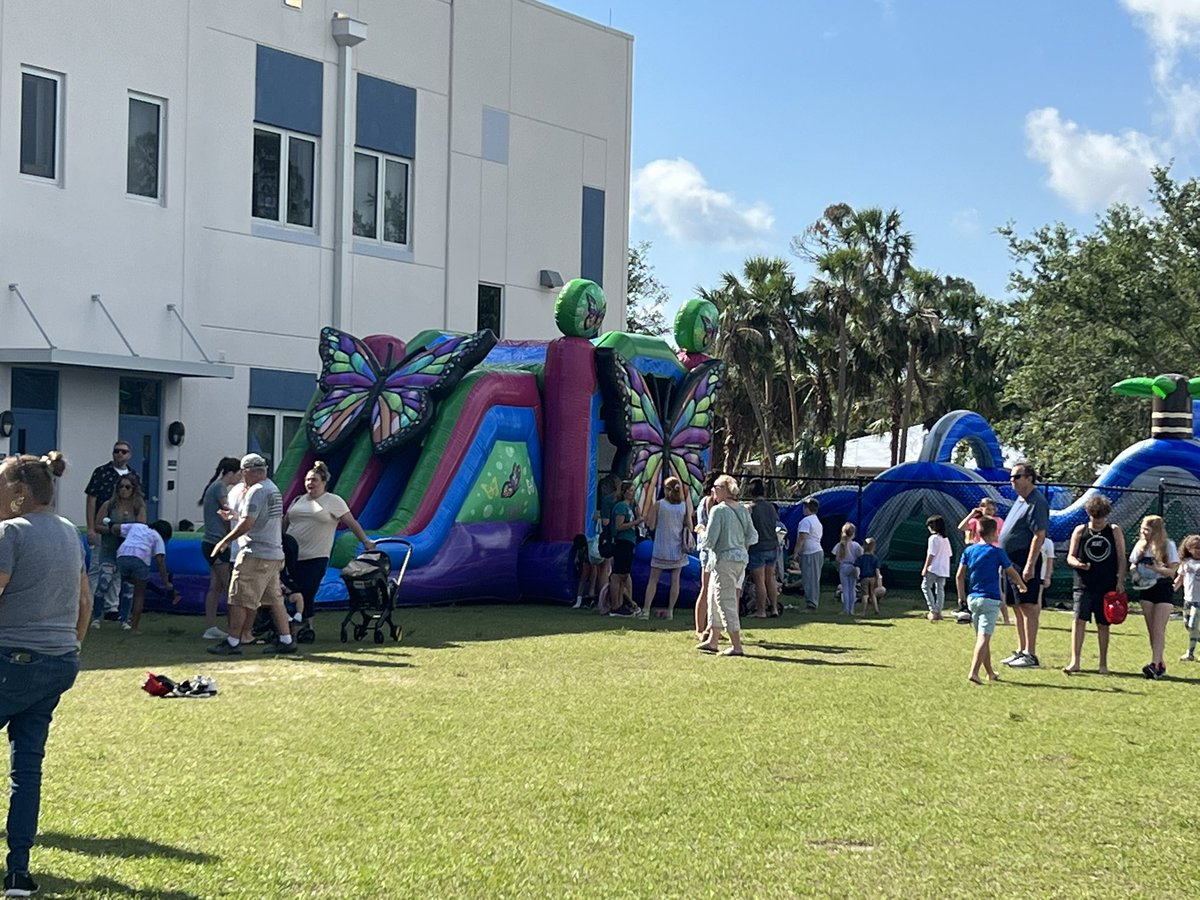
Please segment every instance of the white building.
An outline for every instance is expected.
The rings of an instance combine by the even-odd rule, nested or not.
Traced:
[[[0,410],[12,410],[13,434],[0,437],[0,451],[63,449],[72,465],[60,488],[59,512],[82,523],[85,481],[118,436],[130,440],[158,517],[198,519],[197,499],[218,458],[256,448],[273,457],[287,444],[314,389],[318,329],[329,323],[358,336],[386,332],[407,339],[426,327],[469,332],[488,325],[505,338],[553,338],[554,282],[581,275],[603,283],[609,299],[608,328],[624,321],[633,38],[529,0],[0,0]],[[167,440],[169,422],[183,422],[187,436],[179,447]]]

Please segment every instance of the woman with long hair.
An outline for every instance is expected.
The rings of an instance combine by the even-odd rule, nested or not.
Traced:
[[[7,727],[11,764],[7,838],[8,850],[5,895],[30,897],[39,887],[30,875],[30,853],[37,831],[41,794],[43,761],[50,724],[62,694],[73,686],[79,670],[79,648],[87,632],[91,602],[81,541],[74,525],[54,512],[55,479],[65,472],[65,460],[56,450],[44,457],[28,455],[7,458],[0,462],[0,722]]]
[[[219,461],[198,502],[203,508],[204,531],[201,546],[203,555],[210,569],[209,584],[205,599],[205,630],[202,636],[204,640],[224,640],[228,634],[218,626],[217,614],[221,597],[227,593],[232,573],[232,562],[228,548],[216,557],[212,555],[215,547],[230,531],[230,521],[221,513],[229,511],[228,496],[230,488],[241,479],[240,458],[223,457]]]
[[[115,483],[112,496],[97,509],[93,530],[100,534],[99,552],[100,556],[100,573],[97,583],[96,598],[103,598],[107,596],[114,582],[118,582],[120,595],[118,616],[122,629],[131,630],[133,626],[130,620],[133,598],[132,589],[120,581],[117,570],[117,552],[122,540],[118,529],[113,530],[110,526],[134,523],[147,523],[147,509],[140,483],[137,478],[128,474],[119,477]],[[91,628],[99,628],[104,611],[102,600],[93,603]]]
[[[344,525],[356,536],[366,550],[375,550],[375,544],[366,534],[351,512],[344,499],[326,489],[332,473],[324,462],[316,461],[305,475],[304,484],[306,492],[295,499],[284,517],[284,528],[298,543],[297,563],[291,574],[304,600],[303,621],[308,622],[315,612],[315,596],[326,571],[338,526]]]
[[[1139,599],[1148,634],[1152,656],[1151,661],[1141,670],[1146,679],[1158,679],[1166,674],[1164,655],[1166,626],[1173,608],[1173,581],[1176,575],[1179,558],[1175,543],[1168,539],[1163,518],[1156,515],[1148,515],[1141,521],[1138,540],[1133,547],[1129,559],[1135,587],[1139,589]]]
[[[654,540],[650,571],[641,612],[641,618],[648,618],[657,589],[660,575],[665,571],[670,573],[670,585],[667,618],[672,619],[680,588],[680,573],[687,557],[686,545],[694,534],[690,511],[684,501],[682,481],[675,477],[668,477],[664,483],[664,496],[651,509],[646,524],[654,533]]]

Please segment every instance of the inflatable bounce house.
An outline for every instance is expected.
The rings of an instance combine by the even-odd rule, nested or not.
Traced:
[[[962,536],[953,529],[986,496],[996,501],[999,516],[1006,517],[1016,496],[1010,486],[1000,445],[990,425],[979,414],[960,410],[945,415],[928,433],[917,461],[892,467],[861,487],[843,485],[817,492],[827,548],[832,548],[843,522],[854,522],[859,540],[874,536],[878,553],[891,572],[888,584],[916,588],[929,534],[923,522],[933,513],[945,517],[956,557],[962,549]],[[1078,496],[1058,487],[1047,489],[1052,513],[1048,537],[1054,542],[1056,558],[1063,563],[1074,527],[1088,520],[1083,505],[1096,493],[1105,494],[1113,506],[1112,520],[1124,529],[1131,548],[1142,516],[1158,512],[1161,484],[1170,485],[1162,494],[1168,532],[1175,540],[1200,529],[1200,452],[1193,398],[1200,397],[1200,379],[1177,375],[1160,375],[1155,378],[1130,378],[1112,387],[1117,394],[1153,400],[1151,436],[1120,453],[1091,487]],[[970,469],[952,462],[956,447],[966,443],[977,465]],[[780,515],[793,538],[802,512],[798,506],[784,509]],[[1069,581],[1070,571],[1060,564],[1056,580]]]
[[[345,499],[357,520],[397,568],[411,552],[397,601],[403,605],[485,600],[573,600],[577,577],[571,565],[571,547],[577,535],[593,536],[601,475],[610,469],[633,479],[640,507],[655,503],[669,474],[680,477],[697,503],[712,443],[712,415],[725,364],[706,355],[716,338],[718,314],[712,303],[693,299],[680,310],[675,323],[678,356],[663,339],[616,332],[598,335],[607,308],[602,290],[595,283],[577,278],[563,287],[555,306],[556,323],[563,336],[552,341],[498,341],[489,330],[467,335],[426,330],[406,342],[387,334],[358,338],[332,328],[322,329],[318,347],[322,371],[302,428],[273,473],[287,505],[303,491],[304,474],[318,458],[332,470],[328,489]],[[168,546],[168,559],[184,611],[202,611],[208,575],[196,535],[181,535]],[[341,606],[348,599],[338,571],[362,549],[353,535],[343,531],[336,537],[328,571],[317,597],[318,606]],[[694,558],[684,574],[682,598],[694,599],[700,578]],[[651,547],[643,543],[634,570],[643,591]]]

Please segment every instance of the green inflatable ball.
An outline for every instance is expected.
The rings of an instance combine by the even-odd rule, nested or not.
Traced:
[[[607,310],[603,289],[595,282],[577,277],[568,282],[559,293],[555,306],[555,323],[563,335],[570,337],[595,338],[598,334]]]
[[[712,348],[718,332],[719,312],[712,302],[698,298],[687,301],[681,308],[675,318],[674,331],[675,341],[682,350],[705,353]]]

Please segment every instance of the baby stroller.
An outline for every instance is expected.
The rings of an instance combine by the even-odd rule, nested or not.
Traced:
[[[412,546],[406,542],[401,542],[405,549],[405,557],[395,581],[391,579],[392,562],[388,554],[380,550],[365,551],[346,565],[340,572],[347,589],[349,598],[349,609],[341,624],[340,638],[343,643],[348,641],[348,626],[352,626],[355,640],[363,640],[369,629],[373,631],[375,644],[382,644],[385,639],[385,627],[393,640],[399,640],[403,630],[392,619],[396,598],[412,552]]]

